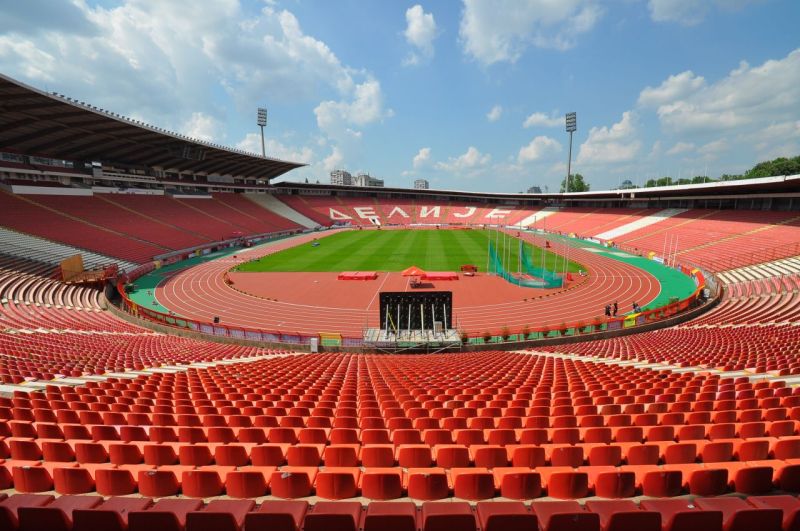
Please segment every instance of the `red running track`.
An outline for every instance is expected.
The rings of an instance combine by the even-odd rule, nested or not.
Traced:
[[[378,327],[378,292],[408,289],[407,280],[398,273],[380,273],[376,281],[338,281],[335,273],[232,273],[233,288],[225,283],[223,274],[236,264],[325,236],[320,234],[311,234],[274,243],[271,247],[245,251],[237,255],[208,262],[180,272],[164,281],[155,291],[159,302],[177,314],[190,319],[209,322],[216,315],[227,326],[300,333],[338,332],[347,337],[361,337],[365,326]],[[435,289],[453,291],[453,313],[459,327],[473,334],[489,331],[496,332],[506,326],[513,330],[525,327],[555,326],[565,323],[588,322],[602,314],[606,304],[617,300],[622,314],[636,301],[644,307],[660,293],[660,284],[652,275],[631,265],[576,248],[570,248],[570,258],[583,264],[589,274],[561,290],[545,290],[516,287],[494,276],[461,277],[458,281],[435,281]],[[563,254],[564,249],[556,242],[551,250]]]

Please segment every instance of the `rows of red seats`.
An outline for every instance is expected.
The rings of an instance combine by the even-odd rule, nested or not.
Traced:
[[[473,500],[496,498],[530,499],[542,496],[571,499],[589,496],[628,498],[637,495],[670,497],[688,493],[705,497],[735,492],[755,495],[800,489],[800,396],[784,385],[687,373],[679,374],[512,353],[485,353],[412,357],[324,355],[281,358],[123,380],[114,379],[73,389],[50,386],[44,392],[2,400],[0,482],[21,492],[98,493],[103,495],[184,496],[206,498],[215,496],[300,498],[312,495],[330,499],[365,498],[434,500],[452,497]]]
[[[4,303],[0,309],[0,322],[4,330],[0,333],[0,383],[19,383],[31,380],[50,380],[59,375],[72,376],[98,375],[113,371],[137,370],[169,364],[217,360],[260,355],[270,352],[254,347],[213,343],[156,333],[119,319],[102,309],[101,292],[92,288],[71,286],[43,277],[0,269],[0,298]]]
[[[6,306],[0,310],[0,319],[7,328],[22,329],[81,330],[136,332],[142,329],[118,320],[102,310],[101,292],[97,289],[66,284],[38,276],[0,270],[0,299],[4,299]]]
[[[59,376],[86,376],[169,365],[257,356],[274,352],[255,347],[215,343],[155,333],[138,328],[136,333],[113,334],[45,333],[0,334],[0,383],[18,383],[34,380],[47,381]]]
[[[83,222],[45,208],[30,201],[28,196],[20,196],[5,192],[0,192],[0,225],[17,231],[73,246],[135,263],[141,263],[149,260],[154,256],[169,252],[168,248],[136,239],[126,238],[118,232]]]
[[[800,320],[800,292],[793,291],[757,297],[739,298],[740,299],[726,298],[712,311],[705,315],[691,321],[689,326],[710,325],[749,325],[779,323],[792,323]]]
[[[658,223],[617,237],[615,241],[638,249],[662,253],[666,245],[678,243],[678,261],[687,261],[709,268],[713,271],[731,269],[765,261],[758,254],[765,249],[784,245],[788,246],[783,254],[770,254],[770,260],[796,255],[798,250],[788,245],[797,242],[800,229],[800,220],[793,212],[723,210],[719,211],[697,209],[688,211],[666,219]]]
[[[440,531],[526,531],[540,529],[544,531],[570,530],[589,531],[634,529],[643,531],[734,530],[756,529],[772,531],[797,529],[800,502],[792,496],[751,497],[746,500],[735,498],[708,498],[664,500],[645,500],[637,504],[629,500],[593,500],[581,505],[574,501],[535,502],[528,506],[519,502],[478,502],[475,506],[462,502],[426,502],[419,507],[409,502],[373,502],[365,507],[357,502],[318,502],[311,507],[306,501],[263,501],[259,506],[252,500],[214,500],[205,505],[201,500],[163,499],[155,502],[149,498],[82,496],[16,495],[0,501],[0,523],[3,529],[25,531],[44,529],[55,531],[131,530],[196,531],[214,529],[220,531],[255,531],[265,529],[276,531],[361,531]]]
[[[780,375],[800,374],[800,362],[796,355],[800,345],[800,330],[794,325],[800,316],[800,295],[788,284],[767,279],[768,285],[776,291],[772,295],[758,296],[727,297],[709,312],[681,326],[627,336],[543,348],[539,350],[554,352],[563,352],[597,357],[633,360],[720,369],[730,371],[748,370],[757,373],[769,372]]]
[[[732,283],[726,285],[724,294],[725,298],[736,298],[760,296],[793,291],[800,291],[800,275],[796,274],[793,274]]]
[[[0,254],[0,271],[7,272],[16,272],[42,276],[48,276],[55,271],[55,267],[51,264],[25,259],[10,255]]]
[[[581,236],[595,236],[656,213],[658,209],[603,208],[602,208],[577,208],[563,209],[536,222],[532,227],[555,232],[574,234]]]
[[[354,225],[373,226],[371,218],[378,218],[382,225],[443,224],[479,225],[484,224],[494,224],[515,225],[537,212],[539,208],[531,208],[512,205],[475,203],[454,201],[408,201],[377,198],[359,198],[320,196],[276,196],[288,205],[308,217],[326,226],[336,222],[349,222]]]
[[[231,238],[236,234],[249,235],[301,229],[299,225],[259,206],[238,194],[213,194],[211,199],[182,200],[166,196],[141,195],[75,196],[20,196],[3,192],[0,196],[0,224],[18,231],[71,245],[135,263],[144,263],[158,255]]]
[[[541,347],[541,351],[572,353],[588,356],[673,364],[683,366],[694,366],[732,371],[747,370],[758,373],[770,372],[781,375],[800,374],[800,360],[796,357],[800,346],[800,334],[793,324],[736,327],[684,328],[672,328],[621,337],[550,347]]]
[[[232,221],[240,225],[246,227],[254,234],[277,232],[302,228],[294,222],[260,206],[242,194],[226,193],[212,193],[213,203],[225,206],[225,209],[218,208],[219,216]],[[207,202],[199,205],[202,209],[206,209]]]

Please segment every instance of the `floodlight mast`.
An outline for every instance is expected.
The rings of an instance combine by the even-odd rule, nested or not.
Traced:
[[[264,134],[264,128],[267,124],[267,108],[257,108],[257,124],[260,128],[261,133],[261,137],[262,157],[266,157],[265,153]]]
[[[571,169],[571,159],[572,145],[573,133],[577,130],[576,123],[576,112],[570,112],[565,114],[566,132],[569,132],[569,145],[568,166],[567,171],[565,193],[569,193],[569,188]]]

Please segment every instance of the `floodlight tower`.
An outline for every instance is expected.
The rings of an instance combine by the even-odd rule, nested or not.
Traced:
[[[568,166],[567,171],[565,193],[569,193],[569,185],[571,169],[571,157],[572,145],[573,133],[577,130],[576,123],[576,112],[570,112],[565,114],[566,130],[569,134],[569,145]]]
[[[262,156],[265,157],[264,128],[267,124],[267,108],[258,108],[257,113],[257,124],[260,128],[261,132],[261,138]]]

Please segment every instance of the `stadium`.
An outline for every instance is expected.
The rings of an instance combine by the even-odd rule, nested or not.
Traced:
[[[516,193],[324,184],[283,180],[304,168],[306,163],[268,157],[175,133],[0,74],[0,530],[409,530],[793,530],[800,524],[800,174],[684,184],[554,193]]]

